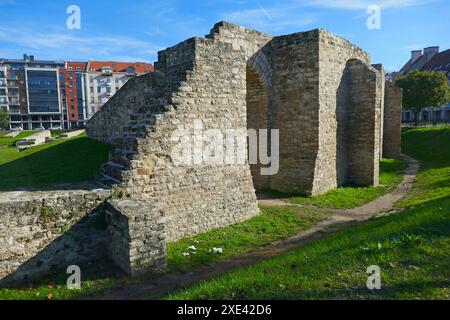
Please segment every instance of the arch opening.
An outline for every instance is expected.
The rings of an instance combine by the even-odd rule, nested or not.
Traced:
[[[270,176],[260,174],[263,167],[260,161],[259,156],[260,147],[263,141],[260,141],[260,134],[261,130],[270,130],[269,113],[269,101],[266,89],[263,81],[259,74],[251,67],[247,65],[246,72],[246,81],[247,93],[246,97],[247,113],[247,129],[252,130],[256,135],[257,139],[249,139],[249,144],[254,143],[258,144],[255,146],[249,146],[249,156],[252,160],[251,152],[256,150],[258,154],[254,160],[258,159],[256,164],[255,161],[250,161],[250,165],[254,186],[256,190],[270,189]],[[270,132],[268,131],[266,144],[268,153],[270,154]]]

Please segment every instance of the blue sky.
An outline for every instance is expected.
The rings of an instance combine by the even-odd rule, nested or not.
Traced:
[[[373,63],[383,63],[388,70],[397,70],[409,59],[410,51],[438,44],[442,50],[450,48],[450,0],[288,0],[280,1],[258,0],[167,0],[163,1],[151,0],[122,1],[116,0],[103,1],[99,0],[0,0],[0,57],[19,58],[24,53],[33,54],[39,59],[144,61],[155,62],[158,51],[194,36],[205,36],[216,22],[224,20],[260,30],[275,35],[279,35],[308,30],[320,27],[345,37],[371,54]],[[366,26],[367,17],[366,8],[372,4],[379,5],[381,9],[381,30],[369,30]],[[69,16],[66,12],[67,6],[75,4],[81,8],[81,30],[69,30],[66,26],[66,21]]]

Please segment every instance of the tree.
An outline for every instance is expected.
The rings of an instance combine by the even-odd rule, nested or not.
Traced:
[[[10,123],[9,114],[0,109],[0,129],[7,130],[10,128]]]
[[[427,107],[431,107],[434,108],[443,106],[450,101],[450,90],[447,77],[441,73],[435,72],[425,72],[414,70],[406,76],[396,80],[396,85],[403,89],[403,108],[409,110],[415,111],[416,113]]]

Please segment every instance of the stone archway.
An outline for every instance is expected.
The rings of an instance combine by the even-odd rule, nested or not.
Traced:
[[[270,153],[270,130],[274,127],[273,122],[273,118],[272,89],[272,70],[268,60],[264,53],[261,50],[257,52],[248,60],[246,70],[246,85],[247,93],[246,97],[247,113],[247,128],[254,130],[258,138],[258,151],[261,143],[259,134],[261,130],[268,130],[266,143],[268,152]],[[250,163],[251,172],[255,189],[270,189],[270,176],[265,176],[260,173],[263,166],[260,162],[258,156],[258,163]]]
[[[270,129],[269,116],[269,101],[265,86],[259,74],[251,67],[247,66],[246,70],[247,92],[246,98],[247,110],[247,128],[250,130],[255,130],[254,132],[258,138],[258,146],[261,142],[259,140],[259,133],[261,129]],[[270,177],[261,175],[261,164],[258,160],[257,164],[250,162],[250,166],[255,189],[270,189]],[[255,143],[256,141],[249,139],[249,143]]]

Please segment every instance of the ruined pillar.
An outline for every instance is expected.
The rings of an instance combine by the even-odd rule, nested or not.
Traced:
[[[159,211],[154,210],[147,202],[127,199],[125,200],[109,200],[105,205],[105,217],[107,225],[107,243],[109,256],[116,265],[129,275],[134,276],[142,273],[165,268],[167,264],[166,252],[165,229],[165,222]]]
[[[377,70],[380,72],[381,77],[382,81],[380,83],[380,88],[382,96],[381,98],[380,105],[381,114],[380,129],[379,135],[380,143],[380,158],[384,157],[383,156],[383,149],[384,129],[384,120],[385,100],[385,80],[384,82],[385,77],[385,73],[384,68],[382,64],[373,64],[372,66]]]
[[[400,157],[401,151],[401,123],[402,101],[402,89],[398,87],[393,83],[389,81],[386,81],[385,90],[384,130],[383,149],[383,156],[389,158],[396,158]]]
[[[381,122],[381,101],[382,97],[381,86],[382,79],[380,73],[374,68],[357,59],[350,59],[347,65],[349,80],[350,97],[348,115],[347,134],[348,158],[348,183],[356,185],[370,185],[377,186],[379,183],[380,139]]]

